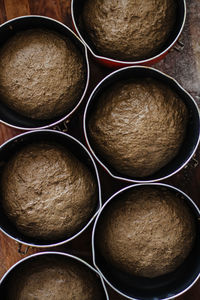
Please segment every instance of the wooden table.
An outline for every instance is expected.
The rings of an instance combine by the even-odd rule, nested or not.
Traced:
[[[158,63],[155,67],[167,73],[177,79],[193,96],[200,107],[200,0],[187,0],[188,14],[185,28],[180,40],[184,44],[184,48],[178,46],[179,49],[173,49],[162,62]],[[9,19],[23,15],[34,14],[45,15],[57,19],[72,28],[70,13],[70,0],[0,0],[0,22],[2,23]],[[177,186],[190,195],[196,203],[200,206],[200,165],[198,165],[200,152],[198,148],[195,159],[189,163],[188,167],[171,178],[164,182]],[[69,125],[68,132],[78,138],[84,143],[82,125],[82,113],[89,94],[96,84],[107,74],[112,71],[94,63],[90,55],[91,73],[91,80],[88,92],[78,113],[72,119]],[[5,273],[7,269],[24,256],[18,252],[18,244],[0,232],[0,277]],[[81,257],[91,263],[91,233],[92,225],[79,238],[61,247],[51,248],[51,250],[68,252]],[[104,201],[114,192],[126,185],[118,181],[114,181],[98,166],[101,177],[102,175],[103,197]],[[181,300],[200,300],[200,281],[198,281],[191,290],[179,298]],[[13,136],[18,135],[19,131],[0,125],[0,144]],[[109,289],[110,300],[119,300],[125,299]],[[28,251],[28,255],[41,251],[35,248]],[[77,124],[81,125],[77,132]]]

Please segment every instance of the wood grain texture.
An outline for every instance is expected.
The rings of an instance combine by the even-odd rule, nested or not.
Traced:
[[[22,131],[11,128],[3,124],[0,124],[0,144],[4,143],[7,140],[18,134],[22,133]]]
[[[7,19],[5,8],[4,1],[2,0],[0,0],[0,23],[2,23],[6,21]]]
[[[63,21],[62,14],[61,15],[60,1],[52,0],[49,1],[48,5],[46,5],[47,0],[29,0],[30,5],[31,13],[37,15],[43,15],[54,18],[60,21]]]
[[[22,0],[18,1],[14,0],[4,0],[4,2],[6,14],[7,19],[11,19],[17,17],[21,15],[28,15],[30,14],[29,1],[27,0]]]
[[[191,93],[200,107],[200,0],[187,0],[188,15],[185,28],[181,37],[184,47],[181,51],[171,50],[164,60],[154,66],[172,76],[185,87],[185,89]],[[23,15],[32,14],[43,15],[57,19],[72,28],[70,12],[70,0],[0,0],[0,24],[11,18]],[[195,158],[190,162],[186,168],[165,182],[173,185],[181,189],[192,197],[196,203],[200,206],[200,151],[198,148]],[[92,90],[95,86],[103,77],[112,71],[95,63],[91,55],[89,55],[91,70],[91,79],[88,91],[84,100],[78,112],[74,115],[69,124],[68,132],[84,143],[82,123],[82,119],[84,107]],[[52,248],[51,251],[62,251],[71,253],[79,256],[91,263],[92,263],[91,254],[91,236],[92,224],[85,232],[76,239],[65,245],[57,248]],[[18,247],[17,243],[0,232],[0,277],[5,273],[8,268],[24,256],[18,253]],[[99,170],[101,178],[103,202],[115,192],[126,185],[124,182],[116,181],[111,180],[105,171],[99,166]],[[200,281],[198,281],[192,289],[177,299],[181,300],[200,300]],[[21,132],[0,124],[0,144]],[[113,290],[109,289],[110,300],[123,300],[124,298],[118,295]],[[27,255],[40,251],[39,249],[31,248]],[[195,165],[198,160],[198,166]],[[42,251],[48,250],[44,248]]]
[[[155,65],[155,67],[165,72],[176,79],[184,88],[194,96],[200,106],[200,91],[199,87],[200,83],[200,1],[196,0],[187,0],[187,13],[186,24],[180,39],[183,44],[184,44],[184,48],[180,52],[173,49],[170,52],[161,62]]]

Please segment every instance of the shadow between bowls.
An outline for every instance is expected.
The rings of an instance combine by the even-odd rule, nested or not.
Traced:
[[[85,139],[89,149],[93,155],[100,164],[113,178],[133,183],[154,182],[163,180],[179,172],[190,160],[194,154],[199,144],[200,138],[200,116],[199,109],[195,101],[192,97],[175,79],[156,69],[150,67],[140,66],[131,66],[129,67],[123,68],[113,72],[107,76],[95,87],[90,96],[84,112],[83,124]],[[108,161],[98,152],[98,148],[92,143],[92,139],[90,136],[88,125],[90,118],[99,103],[98,100],[101,94],[114,83],[119,82],[117,81],[133,78],[145,78],[147,77],[154,78],[166,84],[174,90],[180,97],[187,107],[189,114],[189,118],[185,137],[181,147],[176,157],[158,171],[150,176],[139,178],[129,177],[116,171]]]
[[[147,58],[142,60],[134,61],[124,61],[118,60],[103,56],[97,51],[93,42],[89,39],[88,35],[85,30],[82,18],[83,7],[86,0],[72,0],[71,5],[72,19],[74,28],[77,33],[86,45],[89,50],[97,62],[98,62],[105,66],[112,68],[119,68],[127,66],[136,65],[152,65],[158,62],[163,59],[178,40],[183,30],[185,24],[186,16],[186,4],[185,0],[177,0],[176,2],[178,6],[177,11],[176,21],[174,26],[174,30],[162,48],[157,54],[152,57]]]
[[[102,276],[106,283],[118,293],[128,299],[135,300],[166,300],[173,299],[184,293],[193,286],[200,276],[200,221],[200,210],[190,197],[182,191],[170,185],[159,183],[147,183],[145,184],[138,184],[129,186],[122,189],[110,197],[102,207],[99,212],[94,224],[92,235],[92,243],[93,263]],[[116,268],[107,262],[103,256],[101,255],[96,242],[96,236],[97,232],[100,228],[101,220],[104,216],[105,212],[109,211],[109,207],[112,206],[112,202],[113,202],[120,198],[120,195],[132,189],[143,187],[144,186],[152,186],[158,188],[166,188],[179,195],[185,200],[187,205],[193,214],[196,221],[196,230],[197,232],[194,246],[191,252],[182,265],[175,270],[175,271],[168,274],[151,279],[142,277],[132,276]]]
[[[45,16],[35,15],[30,15],[28,16],[23,16],[12,19],[0,25],[0,47],[10,38],[18,32],[24,30],[36,28],[43,28],[57,32],[63,36],[69,38],[76,47],[81,53],[84,58],[85,68],[86,73],[85,78],[85,86],[81,98],[76,100],[76,104],[69,111],[64,111],[62,115],[58,117],[46,120],[39,120],[33,119],[23,116],[15,111],[9,108],[0,100],[0,122],[11,127],[18,129],[25,130],[42,129],[54,126],[70,117],[78,108],[82,101],[86,93],[89,83],[90,71],[88,57],[87,48],[82,42],[74,33],[71,29],[64,24],[54,19]]]
[[[7,287],[6,285],[8,280],[9,280],[9,277],[24,265],[28,264],[30,262],[35,261],[41,258],[46,257],[59,257],[67,260],[71,260],[78,264],[84,265],[85,268],[90,269],[90,271],[96,274],[101,282],[102,288],[104,292],[106,300],[109,300],[108,294],[103,280],[102,279],[102,278],[96,269],[95,269],[89,264],[85,261],[80,258],[67,253],[59,252],[55,252],[51,251],[53,252],[48,252],[38,253],[34,254],[22,259],[11,267],[4,275],[0,281],[0,297],[4,296],[5,295],[5,291]]]
[[[97,168],[93,158],[85,146],[81,144],[78,140],[71,136],[65,133],[60,132],[46,129],[47,130],[40,130],[27,132],[19,135],[9,140],[0,146],[0,177],[4,165],[14,154],[26,145],[34,142],[43,141],[53,142],[63,146],[68,150],[73,153],[74,156],[87,166],[93,175],[96,181],[97,185],[97,191],[98,195],[97,199],[97,203],[92,216],[87,222],[87,223],[83,225],[81,229],[72,236],[52,241],[46,241],[29,237],[26,236],[19,232],[5,214],[1,205],[1,200],[0,203],[0,230],[9,237],[21,244],[23,244],[32,247],[38,247],[43,248],[59,246],[68,242],[74,239],[80,235],[92,222],[95,218],[98,212],[102,205],[101,194],[101,190],[100,181]]]

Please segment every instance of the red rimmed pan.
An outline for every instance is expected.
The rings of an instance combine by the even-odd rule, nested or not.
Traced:
[[[163,59],[178,40],[183,30],[185,24],[186,16],[186,4],[185,0],[176,0],[178,6],[177,11],[176,22],[174,26],[174,30],[160,51],[153,56],[143,60],[127,61],[118,60],[103,56],[95,48],[92,42],[89,38],[84,29],[83,23],[81,19],[83,9],[85,0],[72,0],[71,7],[72,16],[73,24],[75,30],[80,37],[84,42],[95,59],[98,62],[108,67],[113,68],[119,68],[127,66],[136,65],[145,65],[150,66],[154,64]]]

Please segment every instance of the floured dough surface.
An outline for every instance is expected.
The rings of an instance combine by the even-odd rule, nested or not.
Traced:
[[[2,175],[1,184],[2,195],[1,200],[6,214],[20,232],[27,236],[42,239],[52,240],[70,237],[84,227],[92,216],[96,208],[98,194],[96,181],[89,169],[72,154],[64,148],[55,144],[38,142],[27,146],[22,149],[9,160],[5,167]]]
[[[93,299],[101,300],[105,300],[105,296],[101,284],[100,279],[91,271],[80,263],[73,261],[68,258],[60,258],[52,256],[53,257],[44,257],[42,256],[24,264],[24,266],[18,267],[7,283],[6,300],[95,300]]]
[[[145,59],[157,55],[166,42],[173,30],[176,19],[176,15],[177,5],[175,0],[116,0],[87,0],[83,12],[83,20],[86,32],[97,50],[101,55],[120,60],[129,60],[129,61]]]
[[[79,50],[69,38],[59,35],[53,31],[42,29],[33,29],[19,32],[9,39],[0,50],[0,97],[3,102],[12,109],[25,116],[35,119],[48,119],[64,115],[77,104],[84,90],[86,82],[86,68],[84,60]]]
[[[122,194],[119,199],[115,199],[101,217],[97,233],[97,239],[98,247],[106,260],[114,266],[122,271],[127,272],[133,275],[152,278],[174,271],[186,258],[192,249],[196,234],[194,217],[182,198],[166,188],[144,187],[138,187]]]
[[[88,131],[91,144],[97,154],[102,157],[106,164],[114,169],[121,174],[132,177],[145,177],[153,174],[169,163],[178,153],[184,139],[186,132],[188,120],[188,112],[186,106],[179,96],[168,86],[160,81],[152,78],[144,78],[142,79],[132,79],[125,81],[124,80],[111,84],[99,97],[92,113],[88,120]]]

